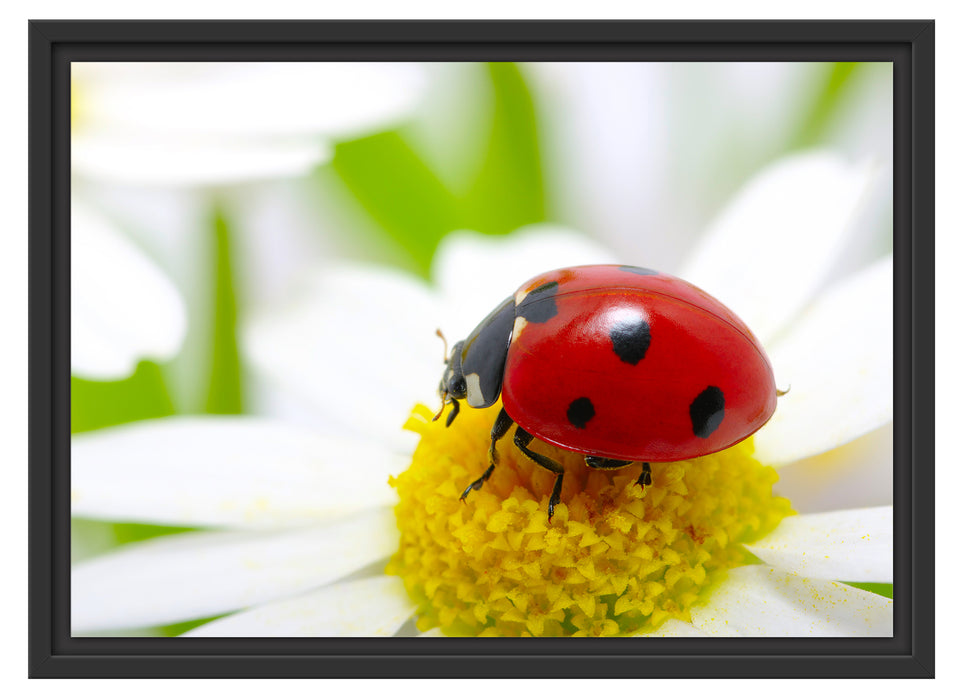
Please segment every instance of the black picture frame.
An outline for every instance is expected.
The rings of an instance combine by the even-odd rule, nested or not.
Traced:
[[[934,21],[282,21],[34,21],[29,23],[29,631],[29,676],[36,677],[570,677],[933,677],[934,661]],[[862,639],[191,639],[71,638],[69,626],[69,355],[70,271],[69,202],[69,62],[118,60],[247,61],[335,60],[832,61],[890,61],[894,64],[895,444],[895,568],[894,637]]]

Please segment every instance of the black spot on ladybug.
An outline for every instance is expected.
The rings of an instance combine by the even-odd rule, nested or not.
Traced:
[[[628,364],[635,365],[643,359],[651,343],[650,329],[646,320],[640,317],[634,317],[616,323],[610,330],[609,335],[613,345],[613,349],[620,359]]]
[[[575,427],[581,429],[585,429],[586,425],[595,415],[595,410],[593,405],[589,398],[585,397],[581,397],[572,401],[567,410],[567,417],[570,423]]]
[[[708,385],[693,401],[690,405],[690,415],[694,434],[698,437],[705,438],[712,434],[719,426],[724,416],[724,393],[717,387]]]
[[[530,291],[516,307],[516,317],[523,316],[529,323],[543,323],[557,315],[558,311],[555,298],[555,294],[558,287],[558,282],[552,281],[543,284]]]
[[[657,275],[661,273],[657,271],[649,268],[626,265],[623,265],[618,268],[623,271],[643,276]]]

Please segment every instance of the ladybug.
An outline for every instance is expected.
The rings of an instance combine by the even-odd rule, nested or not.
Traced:
[[[650,463],[686,460],[723,450],[749,437],[768,421],[776,407],[778,393],[769,359],[755,336],[735,314],[716,299],[682,279],[642,267],[622,265],[590,265],[555,270],[534,277],[494,309],[465,340],[454,344],[438,387],[443,403],[436,421],[450,403],[447,427],[456,419],[462,398],[473,408],[491,407],[502,394],[502,406],[491,431],[488,469],[465,489],[460,499],[483,486],[497,467],[497,443],[515,422],[514,443],[525,456],[556,475],[548,506],[549,518],[560,500],[564,471],[560,464],[528,447],[534,438],[559,448],[584,455],[587,466],[597,469],[617,469],[639,461],[644,465],[637,483],[645,487],[652,483]]]

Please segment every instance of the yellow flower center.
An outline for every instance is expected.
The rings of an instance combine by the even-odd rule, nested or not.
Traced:
[[[499,464],[483,487],[460,501],[461,492],[487,468],[490,429],[500,406],[478,411],[465,407],[449,429],[443,420],[433,422],[430,409],[418,404],[405,426],[422,436],[407,471],[391,480],[401,499],[395,510],[401,535],[399,548],[385,571],[402,577],[408,592],[418,605],[418,627],[424,631],[438,626],[446,635],[517,636],[607,636],[650,632],[670,617],[689,621],[689,611],[729,569],[751,560],[742,545],[768,533],[792,511],[787,500],[771,494],[776,472],[753,459],[751,439],[722,452],[689,461],[652,464],[652,486],[636,486],[641,464],[610,471],[588,469],[579,455],[534,442],[535,448],[566,468],[561,502],[548,522],[546,505],[556,476],[527,459],[513,446],[510,434],[498,443]]]

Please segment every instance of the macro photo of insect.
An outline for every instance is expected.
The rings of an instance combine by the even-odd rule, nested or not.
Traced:
[[[892,637],[893,631],[893,72],[891,63],[342,62],[104,63],[71,66],[71,634],[76,637]]]

